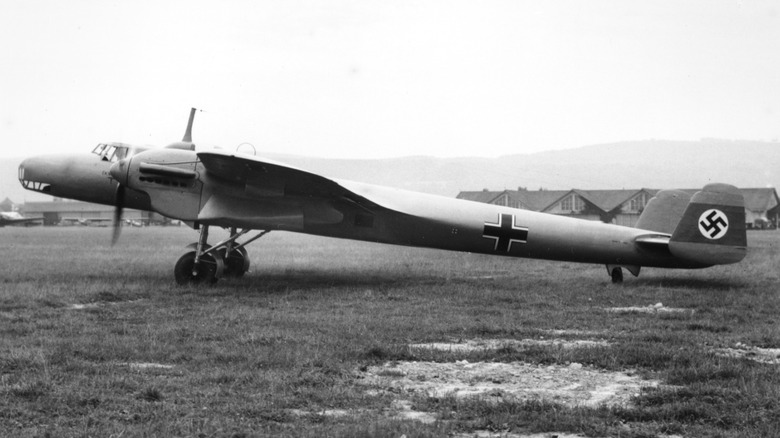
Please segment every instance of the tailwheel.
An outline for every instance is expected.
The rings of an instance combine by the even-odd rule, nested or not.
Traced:
[[[225,255],[227,251],[224,248],[217,251],[218,255],[224,259],[224,266],[225,264],[224,275],[227,277],[232,277],[236,278],[241,277],[249,270],[250,260],[247,252],[244,247],[240,247],[237,249],[232,249],[226,258]]]
[[[611,270],[611,275],[612,283],[622,283],[623,281],[623,272],[621,267],[613,267]]]
[[[215,256],[211,254],[202,254],[197,264],[195,263],[196,257],[196,251],[191,251],[184,254],[177,262],[174,269],[175,281],[180,285],[189,285],[212,284],[216,282],[223,274],[225,263],[220,255]]]

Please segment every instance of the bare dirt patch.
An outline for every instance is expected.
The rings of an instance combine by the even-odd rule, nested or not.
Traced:
[[[737,343],[734,348],[720,348],[714,350],[716,354],[726,357],[739,358],[743,358],[761,363],[774,364],[780,364],[780,348],[764,348],[749,346],[742,343]]]
[[[568,348],[591,347],[606,347],[610,344],[604,340],[582,340],[546,339],[525,339],[521,340],[511,339],[479,339],[477,340],[469,340],[452,343],[435,343],[413,344],[409,345],[411,349],[428,349],[440,351],[457,352],[467,352],[497,350],[503,348],[511,348],[520,349],[535,346],[545,346],[568,349]]]
[[[67,310],[83,310],[96,309],[107,306],[114,306],[124,304],[137,303],[143,301],[141,298],[136,300],[120,301],[112,301],[108,302],[102,301],[86,303],[74,303],[64,308]]]
[[[585,438],[585,435],[552,432],[542,433],[526,434],[493,432],[487,431],[477,431],[469,433],[452,435],[455,438]]]
[[[613,313],[647,313],[652,314],[675,313],[689,313],[694,314],[695,309],[677,308],[666,307],[660,302],[653,305],[629,307],[620,307],[604,308],[605,311]]]
[[[508,399],[520,401],[539,400],[574,406],[624,405],[644,387],[657,387],[660,382],[644,380],[628,372],[607,372],[585,367],[580,364],[541,366],[519,362],[506,363],[458,361],[454,363],[416,362],[389,362],[383,365],[368,367],[367,371],[361,373],[361,384],[377,387],[379,391],[396,393],[423,394],[433,397],[479,397],[497,401]]]
[[[77,303],[69,306],[65,309],[72,310],[76,310],[95,309],[99,307],[100,306],[96,303],[89,303],[83,304]]]
[[[589,337],[596,338],[604,336],[606,332],[600,331],[585,330],[567,329],[554,329],[552,330],[542,330],[542,332],[548,335],[553,336],[572,336]]]
[[[545,401],[572,407],[579,406],[591,407],[625,405],[644,388],[659,386],[661,382],[643,379],[631,372],[610,372],[586,367],[578,363],[544,366],[520,362],[471,362],[462,360],[454,362],[393,361],[356,371],[358,384],[367,387],[366,392],[374,395],[391,394],[394,398],[392,405],[383,414],[390,418],[419,421],[429,425],[437,420],[433,413],[415,410],[411,399],[416,395],[435,397],[478,398],[489,401]],[[610,346],[606,340],[524,339],[478,339],[449,343],[435,343],[413,344],[409,348],[463,353],[496,350],[507,347],[522,348],[541,345],[556,348],[581,348]],[[328,416],[357,415],[361,411],[329,411],[311,412],[291,410],[294,415],[321,415]],[[503,434],[499,436],[541,436],[578,437],[566,434],[518,435]],[[494,432],[478,431],[467,436],[497,436]]]
[[[174,368],[174,365],[156,363],[134,362],[129,363],[120,363],[120,365],[126,366],[133,370],[137,370],[139,371],[146,370],[170,370]]]

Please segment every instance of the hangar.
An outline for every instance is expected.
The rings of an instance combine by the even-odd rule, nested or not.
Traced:
[[[40,202],[28,202],[24,204],[23,213],[27,216],[40,216],[44,218],[44,225],[71,225],[76,224],[89,225],[110,224],[114,218],[114,207],[77,201],[61,200],[56,197],[54,201]],[[160,224],[170,222],[167,218],[155,213],[139,210],[125,209],[122,214],[124,221],[138,225]]]
[[[7,197],[1,202],[0,203],[0,212],[10,212],[17,211],[18,208],[16,204]]]
[[[634,227],[647,202],[660,190],[647,188],[627,190],[583,190],[579,189],[561,190],[528,190],[522,187],[516,190],[490,191],[486,189],[479,191],[461,191],[456,198],[504,206],[605,222]],[[774,188],[747,188],[740,189],[745,200],[746,210],[746,225],[750,228],[777,228],[778,223],[780,199]],[[692,195],[700,189],[683,189]]]

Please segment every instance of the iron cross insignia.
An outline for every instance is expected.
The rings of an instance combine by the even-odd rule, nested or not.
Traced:
[[[513,243],[527,243],[528,228],[524,227],[520,227],[515,224],[515,216],[510,214],[499,214],[497,223],[486,222],[484,225],[483,237],[495,240],[494,251],[509,252]]]

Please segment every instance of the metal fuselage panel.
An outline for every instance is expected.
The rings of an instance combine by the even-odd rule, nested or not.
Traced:
[[[26,159],[19,166],[19,179],[24,188],[58,197],[114,206],[116,200],[117,182],[111,178],[109,171],[112,163],[104,160],[94,154],[57,154],[39,156]],[[125,207],[144,210],[150,210],[149,198],[145,194],[131,190],[125,195]]]
[[[378,204],[370,211],[343,200],[288,196],[254,196],[237,185],[209,177],[204,173],[203,209],[198,219],[201,223],[225,226],[237,226],[259,229],[277,229],[326,236],[402,245],[507,256],[590,263],[662,267],[697,268],[706,266],[675,258],[666,251],[654,251],[634,244],[635,237],[649,234],[644,230],[504,207],[359,183],[335,180],[341,186]]]
[[[147,194],[150,200],[150,209],[165,216],[188,221],[197,220],[198,213],[201,208],[201,197],[203,189],[203,182],[197,177],[199,169],[203,174],[202,166],[198,166],[197,157],[194,152],[175,149],[164,149],[139,153],[127,160],[118,162],[113,167],[112,174],[122,185]],[[162,174],[158,171],[143,171],[151,165],[157,168],[169,169],[169,174]],[[152,164],[145,161],[150,154],[155,158]],[[181,177],[184,172],[190,173],[193,177]]]
[[[381,242],[496,255],[589,263],[665,267],[695,268],[705,266],[680,260],[665,251],[653,251],[641,248],[634,243],[635,238],[649,233],[643,230],[590,221],[443,197],[415,193],[405,198],[404,205],[376,214],[372,228],[356,232],[359,227],[349,223],[328,227],[322,226],[305,230],[312,233],[348,238],[358,236],[362,239]],[[386,190],[381,187],[371,187],[376,191]],[[401,192],[390,189],[396,195]]]

